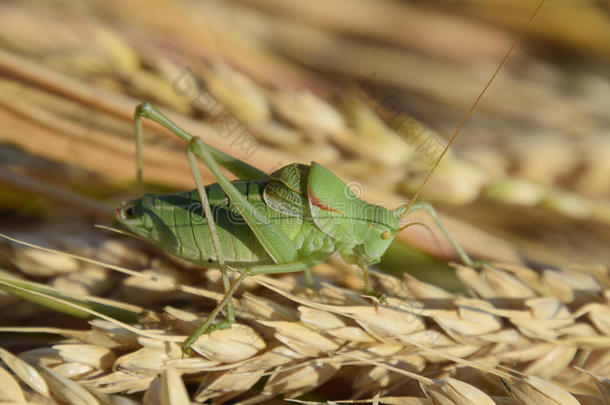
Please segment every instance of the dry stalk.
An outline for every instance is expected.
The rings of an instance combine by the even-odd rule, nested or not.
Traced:
[[[166,263],[146,274],[116,280],[105,292],[116,291],[123,304],[143,304],[139,296],[148,296],[144,304],[163,311],[143,310],[137,329],[127,329],[110,319],[90,321],[89,331],[52,328],[1,328],[26,333],[48,332],[64,337],[56,344],[26,351],[17,357],[4,350],[0,351],[7,372],[0,372],[4,398],[14,401],[56,401],[72,403],[110,403],[128,394],[132,400],[165,404],[208,401],[219,404],[237,396],[244,403],[265,402],[276,396],[295,397],[313,390],[330,395],[369,399],[370,403],[532,404],[537,403],[577,404],[608,400],[610,329],[609,275],[607,267],[536,271],[522,266],[495,264],[480,271],[457,265],[458,274],[471,293],[467,296],[456,295],[408,276],[400,280],[382,273],[373,273],[377,282],[388,295],[388,306],[381,305],[355,292],[322,282],[316,291],[305,288],[294,276],[280,279],[258,276],[236,300],[239,322],[231,328],[203,336],[193,345],[194,354],[183,358],[178,343],[206,315],[191,306],[205,299],[180,295],[188,304],[180,309],[168,306],[177,295],[168,293],[167,286],[183,283],[196,284],[191,271],[181,274],[168,269],[176,266]],[[62,278],[82,279],[82,286],[90,285],[82,263],[74,258],[46,256],[45,265],[31,265],[44,253],[5,245],[2,250],[12,258],[12,264],[32,275],[36,267],[46,275],[57,274],[53,284],[62,292]],[[132,249],[121,251],[118,244],[113,250],[122,253],[122,262],[141,262],[143,254]],[[197,286],[191,290],[219,300],[221,295]],[[5,313],[25,304],[12,302],[3,304]],[[85,243],[71,244],[71,251],[87,251]],[[252,388],[265,375],[263,388]],[[187,394],[185,386],[198,389]]]
[[[244,145],[217,135],[213,121],[228,111],[260,142],[248,161],[268,172],[288,162],[318,160],[346,178],[360,181],[367,199],[392,205],[404,201],[421,180],[433,142],[424,142],[397,124],[412,114],[445,133],[451,133],[464,106],[473,100],[488,72],[482,69],[505,50],[509,37],[504,31],[435,9],[383,1],[374,5],[358,0],[343,0],[327,8],[311,4],[299,6],[298,12],[279,1],[195,4],[132,0],[119,5],[95,1],[75,11],[33,2],[24,5],[2,4],[0,70],[9,77],[0,84],[1,139],[16,143],[28,151],[92,171],[106,179],[122,184],[133,179],[133,145],[129,126],[134,105],[143,98],[162,105],[180,125],[230,153],[242,158]],[[505,69],[478,112],[478,132],[465,133],[457,147],[455,156],[444,163],[425,190],[424,199],[449,204],[464,204],[478,200],[543,209],[556,215],[607,224],[610,217],[607,127],[608,78],[587,68],[586,62],[569,72],[522,52],[517,59],[520,69]],[[192,187],[181,145],[167,139],[156,133],[145,155],[147,179],[179,187]],[[451,229],[471,252],[504,261],[518,261],[515,250],[498,240],[458,224]],[[447,245],[439,249],[427,233],[414,229],[404,239],[425,250],[446,256],[451,250]],[[534,35],[546,36],[545,24],[554,27],[567,15],[565,6],[559,5],[543,17]],[[598,21],[595,6],[575,5],[571,17]],[[597,48],[594,36],[578,39],[592,51]],[[168,50],[160,33],[171,34],[173,47]],[[495,12],[509,6],[498,1],[488,7]],[[348,86],[335,82],[336,72],[341,72]],[[437,27],[433,37],[417,27]],[[517,18],[501,12],[511,26]],[[436,35],[450,36],[454,41],[441,42]],[[369,16],[383,18],[386,24],[377,24]],[[315,74],[303,65],[313,66],[324,74]],[[106,18],[90,18],[105,9]],[[520,2],[511,9],[522,10],[526,2]],[[66,26],[78,35],[66,35]],[[382,48],[368,39],[384,42]],[[471,46],[474,38],[485,39]]]

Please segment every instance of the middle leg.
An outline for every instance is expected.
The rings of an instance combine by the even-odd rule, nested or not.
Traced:
[[[365,285],[365,295],[373,297],[377,299],[380,304],[386,304],[387,300],[385,299],[387,298],[385,293],[376,290],[371,286],[368,268],[367,266],[360,266],[362,272],[363,278]]]

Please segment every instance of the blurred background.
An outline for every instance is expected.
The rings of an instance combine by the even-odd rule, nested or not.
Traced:
[[[142,100],[153,102],[184,128],[217,147],[268,172],[292,162],[318,162],[330,168],[368,201],[393,207],[408,200],[538,4],[535,0],[368,1],[364,0],[307,1],[263,0],[204,1],[134,0],[113,1],[7,0],[0,2],[0,231],[57,248],[73,250],[113,238],[108,232],[92,227],[95,223],[113,226],[114,204],[135,195],[135,144],[132,128],[133,108]],[[473,256],[542,267],[610,264],[610,45],[609,2],[556,0],[546,3],[420,197],[437,206],[452,233]],[[145,126],[144,174],[147,190],[167,191],[194,187],[181,141],[153,124]],[[411,218],[431,225],[436,238],[425,227],[410,227],[398,241],[416,248],[395,247],[384,265],[417,271],[427,261],[454,259],[453,251],[424,215]],[[106,250],[84,249],[87,254],[116,261],[119,248]],[[18,254],[6,245],[2,253],[14,265]],[[47,263],[30,259],[21,269]],[[215,181],[204,171],[205,182]]]

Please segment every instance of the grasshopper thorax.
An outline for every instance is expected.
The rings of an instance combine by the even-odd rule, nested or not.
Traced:
[[[314,223],[317,228],[334,240],[337,249],[347,263],[364,266],[378,263],[393,240],[400,226],[399,219],[404,211],[404,206],[390,211],[382,206],[371,204],[359,198],[348,185],[320,164],[312,161],[311,165],[295,164],[287,165],[272,174],[270,183],[266,186],[264,194],[265,202],[270,206],[286,215],[299,216]]]

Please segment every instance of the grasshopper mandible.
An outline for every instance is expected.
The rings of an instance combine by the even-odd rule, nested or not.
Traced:
[[[207,144],[201,139],[186,132],[146,101],[135,109],[135,129],[137,144],[137,174],[140,185],[142,173],[142,118],[151,119],[187,142],[187,156],[197,188],[190,191],[164,195],[147,194],[138,199],[123,202],[117,208],[117,220],[131,231],[174,255],[200,265],[217,264],[220,269],[225,295],[208,317],[185,341],[182,347],[184,352],[203,334],[231,326],[235,319],[232,296],[247,276],[305,271],[308,275],[311,267],[322,262],[336,250],[346,263],[357,265],[362,268],[366,294],[375,296],[383,303],[384,296],[371,289],[367,267],[378,263],[396,235],[410,224],[401,226],[400,219],[416,210],[426,210],[453,246],[464,263],[471,266],[476,265],[446,230],[433,207],[426,203],[416,201],[418,194],[460,131],[542,5],[543,0],[506,54],[455,132],[416,193],[407,205],[392,210],[360,200],[344,182],[320,164],[290,164],[268,174]],[[197,164],[199,157],[218,182],[204,187]],[[221,164],[241,180],[231,181],[220,171]],[[225,321],[214,324],[214,320],[225,306],[227,315]],[[227,270],[237,271],[241,274],[230,284]]]

